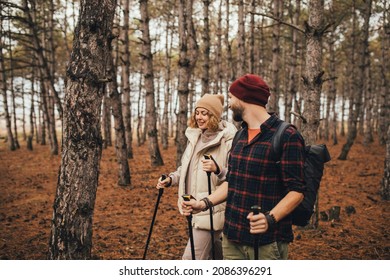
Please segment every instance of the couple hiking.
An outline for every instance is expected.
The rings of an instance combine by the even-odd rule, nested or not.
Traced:
[[[266,107],[270,94],[268,86],[259,75],[247,74],[234,81],[230,86],[228,105],[232,111],[234,120],[242,123],[242,131],[231,147],[237,130],[234,125],[221,119],[224,105],[224,96],[206,94],[197,102],[186,132],[188,143],[181,160],[181,166],[165,178],[160,178],[156,187],[163,188],[173,185],[178,185],[179,200],[178,204],[180,212],[189,218],[192,235],[181,258],[202,260],[211,259],[288,259],[288,244],[293,241],[292,223],[290,213],[303,200],[304,182],[303,170],[304,160],[304,140],[292,125],[286,129],[283,136],[283,150],[279,167],[271,157],[271,138],[282,121],[274,114],[267,112]],[[181,197],[186,194],[191,195],[191,199],[187,202]],[[259,206],[259,212],[250,209],[255,205]]]

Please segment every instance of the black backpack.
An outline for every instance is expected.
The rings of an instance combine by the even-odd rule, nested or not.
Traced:
[[[305,148],[304,177],[306,188],[303,201],[295,208],[291,214],[292,218],[292,225],[305,226],[309,224],[311,216],[314,212],[314,208],[321,180],[323,175],[324,165],[327,162],[331,159],[329,152],[325,144],[318,144],[314,145],[306,145]],[[285,131],[288,127],[294,125],[283,121],[278,127],[272,138],[272,143],[271,152],[273,157],[277,164],[279,164],[282,152],[282,137]],[[233,140],[232,147],[237,143],[239,137],[243,130],[241,129],[236,134]]]

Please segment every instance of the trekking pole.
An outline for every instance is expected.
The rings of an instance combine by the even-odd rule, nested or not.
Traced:
[[[215,251],[214,236],[213,217],[213,211],[212,207],[209,208],[210,222],[210,232],[211,236],[212,252],[212,259],[215,260]],[[211,173],[210,171],[206,171],[208,179],[208,193],[210,196],[211,192]],[[204,157],[205,159],[209,159],[213,160],[215,164],[217,164],[216,163],[212,157],[212,155],[210,154],[205,154]]]
[[[192,226],[192,214],[190,214],[190,215],[185,218],[187,218],[188,226],[189,235],[190,241],[191,250],[192,260],[195,260],[195,251],[194,242]],[[192,197],[192,196],[188,194],[185,194],[181,197],[185,200],[183,201],[190,201]]]
[[[254,259],[257,260],[259,259],[258,249],[259,245],[259,236],[257,233],[254,238]],[[251,205],[251,210],[252,210],[254,215],[256,215],[260,213],[261,209],[262,208],[258,205],[253,205],[252,207]]]
[[[164,192],[164,188],[160,188],[159,191],[156,204],[155,207],[153,216],[147,240],[143,256],[143,260],[145,260],[151,236],[156,217],[157,211],[159,204],[161,198]],[[161,181],[166,179],[167,177],[164,173],[161,177]]]

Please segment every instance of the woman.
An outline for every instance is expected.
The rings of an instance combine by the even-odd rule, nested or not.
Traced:
[[[212,192],[225,180],[227,169],[228,154],[230,150],[233,138],[236,132],[236,127],[232,124],[221,119],[223,109],[224,99],[223,95],[217,95],[205,94],[197,103],[194,112],[189,121],[189,125],[185,134],[188,140],[187,145],[181,160],[181,166],[174,172],[170,173],[166,179],[162,180],[160,179],[156,187],[160,188],[172,185],[179,185],[178,193],[179,197],[178,204],[180,213],[182,213],[181,203],[183,194],[190,194],[198,200],[208,196],[208,183],[207,172],[211,172],[211,188]],[[192,219],[195,253],[196,260],[206,260],[211,258],[212,249],[210,227],[210,217],[209,210],[193,215]],[[215,258],[222,259],[221,234],[224,222],[224,216],[225,204],[221,204],[213,208],[213,219]],[[188,241],[182,259],[187,260],[192,259],[190,241]],[[212,159],[204,159],[204,154],[210,154]]]

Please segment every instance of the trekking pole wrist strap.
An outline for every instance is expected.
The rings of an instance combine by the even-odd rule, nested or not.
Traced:
[[[168,176],[169,180],[168,185],[167,183],[167,187],[170,187],[171,186],[173,181],[172,176]]]
[[[265,217],[267,221],[269,229],[271,229],[275,226],[277,222],[273,214],[270,214],[270,212],[266,212],[265,215]]]
[[[206,211],[214,206],[212,202],[207,198],[209,197],[205,197],[200,200],[202,201],[205,203],[205,207],[206,208],[202,209],[202,211]]]

